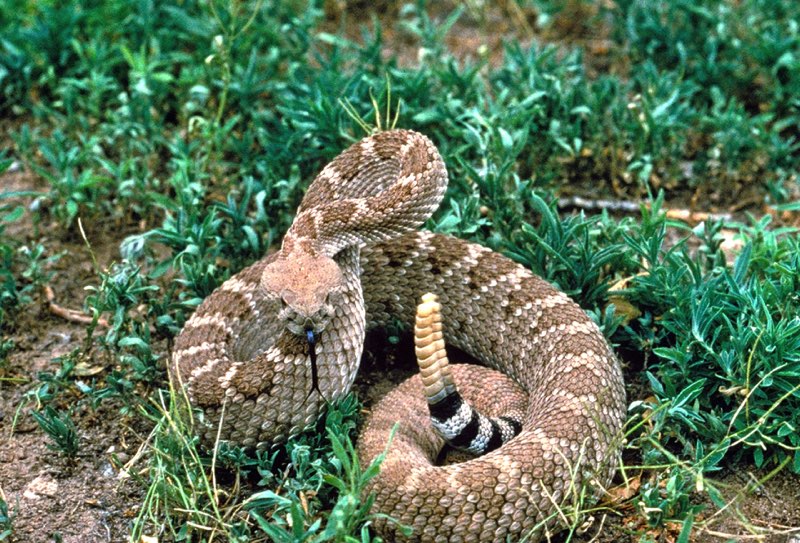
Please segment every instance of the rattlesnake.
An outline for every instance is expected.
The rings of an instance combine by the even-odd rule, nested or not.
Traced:
[[[472,366],[451,366],[466,399],[494,417],[515,404],[523,413],[521,433],[493,452],[461,463],[434,465],[443,441],[431,429],[419,378],[409,379],[376,406],[359,439],[358,451],[364,465],[385,449],[392,426],[401,422],[379,474],[370,484],[375,496],[373,510],[391,516],[414,529],[411,539],[429,541],[504,541],[529,536],[535,540],[558,506],[571,502],[589,484],[591,497],[611,480],[616,462],[616,445],[625,414],[625,395],[620,365],[597,327],[573,301],[524,268],[490,249],[452,237],[416,230],[436,209],[446,189],[447,173],[438,151],[428,138],[412,131],[396,130],[378,133],[351,146],[323,169],[307,191],[280,250],[233,276],[202,303],[176,340],[171,369],[205,417],[196,429],[206,444],[218,438],[247,447],[267,448],[315,422],[324,404],[349,392],[358,368],[366,328],[398,322],[413,323],[419,297],[430,290],[440,298],[445,340],[495,370]],[[373,526],[390,540],[403,537],[385,515],[377,515]]]

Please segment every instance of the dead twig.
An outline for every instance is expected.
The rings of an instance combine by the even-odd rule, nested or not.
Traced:
[[[701,528],[702,532],[713,536],[731,540],[736,540],[740,541],[749,540],[762,540],[769,535],[790,535],[800,532],[800,528],[792,528],[780,530],[774,530],[768,529],[761,533],[753,534],[734,534],[726,532],[717,531],[705,528]]]
[[[76,310],[65,308],[55,303],[55,295],[53,289],[45,284],[44,288],[45,296],[48,303],[49,311],[53,314],[70,322],[86,325],[90,325],[94,322],[93,318]],[[100,316],[97,320],[96,325],[108,328],[110,323],[105,319]]]
[[[576,209],[593,212],[600,211],[607,211],[612,213],[629,214],[636,214],[640,212],[642,205],[650,209],[650,203],[633,201],[601,199],[591,199],[578,196],[558,198],[557,206],[561,209]],[[688,209],[675,208],[666,210],[667,218],[681,221],[691,224],[696,224],[705,220],[720,221],[731,221],[733,217],[731,213],[718,213],[695,211]]]

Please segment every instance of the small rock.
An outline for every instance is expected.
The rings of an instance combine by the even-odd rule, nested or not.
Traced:
[[[117,473],[116,471],[110,462],[103,462],[100,469],[102,476],[110,478],[115,477]]]
[[[46,475],[40,475],[28,484],[23,494],[23,497],[30,500],[37,500],[43,497],[54,497],[58,492],[58,482]]]

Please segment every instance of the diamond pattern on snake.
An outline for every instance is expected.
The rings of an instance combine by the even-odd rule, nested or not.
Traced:
[[[557,523],[557,509],[569,505],[582,488],[595,498],[612,481],[626,406],[621,366],[598,328],[577,304],[525,268],[495,251],[454,237],[417,230],[441,203],[447,184],[447,171],[439,152],[428,137],[409,130],[392,130],[365,137],[330,162],[310,185],[279,250],[231,277],[202,303],[176,340],[170,371],[185,386],[192,404],[205,412],[204,423],[195,428],[205,444],[213,444],[216,437],[249,448],[267,449],[316,422],[326,402],[343,397],[351,388],[357,373],[366,330],[400,320],[414,327],[421,373],[404,382],[375,405],[357,441],[363,466],[385,450],[393,426],[400,423],[378,476],[371,483],[377,517],[372,527],[388,540],[493,542],[538,539]],[[477,455],[450,464],[437,462],[446,440]],[[467,353],[482,365],[448,364],[445,343]],[[413,529],[409,538],[386,515]]]

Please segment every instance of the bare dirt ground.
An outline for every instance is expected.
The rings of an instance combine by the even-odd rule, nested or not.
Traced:
[[[40,375],[53,374],[62,366],[55,360],[81,347],[86,339],[86,327],[54,315],[43,291],[31,292],[32,302],[15,315],[14,331],[8,338],[16,344],[6,366],[0,370],[0,456],[0,487],[13,519],[14,531],[10,541],[28,542],[49,541],[78,542],[126,541],[130,519],[136,514],[143,489],[128,479],[119,479],[121,463],[132,454],[147,434],[140,417],[120,416],[122,405],[117,401],[102,402],[96,408],[84,401],[78,387],[69,387],[57,408],[71,409],[80,437],[80,451],[75,459],[69,460],[48,448],[49,441],[29,413],[38,407],[33,391],[41,384]],[[24,244],[43,242],[53,254],[63,253],[48,271],[53,274],[49,283],[59,305],[80,311],[85,296],[84,287],[98,282],[84,242],[67,241],[46,225],[35,226],[26,222],[13,224],[8,233]],[[72,373],[88,383],[97,375],[109,369],[114,362],[96,352],[89,358],[80,362]],[[98,232],[93,241],[93,250],[102,267],[118,257],[119,239]],[[0,177],[2,190],[36,190],[36,180],[19,172]]]

